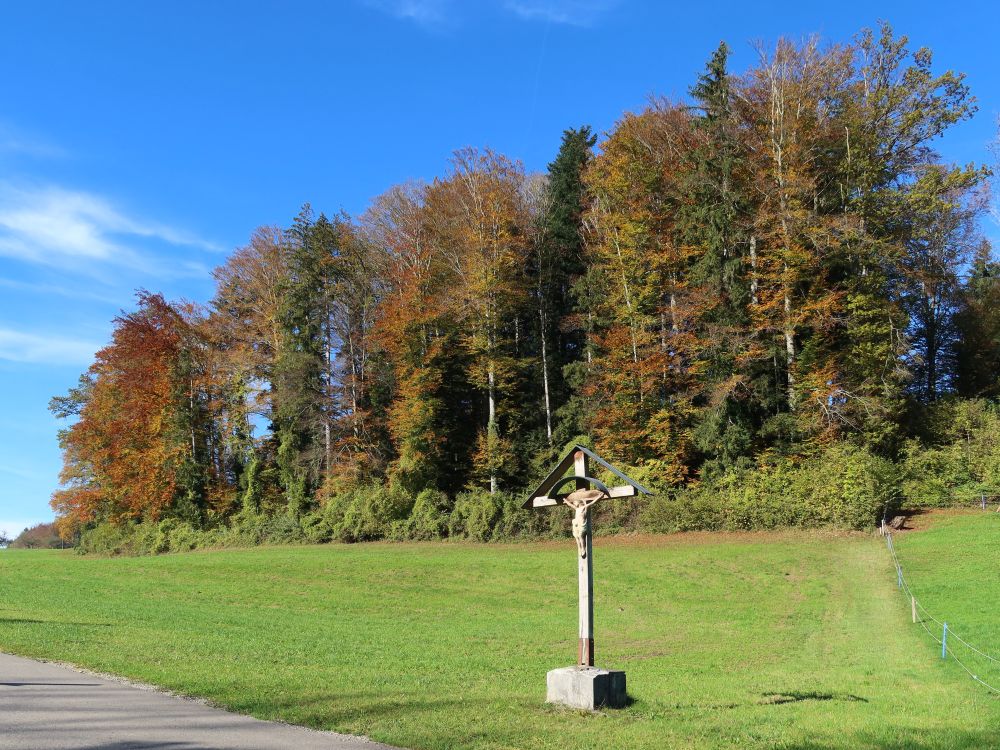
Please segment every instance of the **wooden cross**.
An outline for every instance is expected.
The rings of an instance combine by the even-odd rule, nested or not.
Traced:
[[[523,508],[544,508],[564,504],[574,509],[573,533],[577,546],[579,598],[579,628],[578,665],[594,667],[593,588],[593,570],[590,507],[599,501],[651,493],[595,453],[580,445],[574,445],[526,501]],[[606,471],[623,480],[626,484],[610,487],[590,475],[590,459]],[[559,490],[571,483],[575,483],[575,490],[567,494],[559,494]],[[573,476],[564,476],[572,466]]]

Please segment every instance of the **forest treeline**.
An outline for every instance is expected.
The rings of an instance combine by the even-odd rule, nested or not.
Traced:
[[[994,491],[1000,480],[994,401],[1000,393],[1000,268],[978,226],[988,202],[986,166],[948,164],[934,149],[934,141],[977,109],[962,74],[934,69],[930,50],[914,50],[886,25],[843,44],[780,41],[742,75],[728,71],[726,45],[717,48],[683,102],[660,99],[622,117],[600,142],[587,126],[568,130],[546,174],[527,174],[519,162],[488,149],[459,149],[443,177],[392,187],[359,216],[315,214],[307,205],[287,228],[261,227],[215,271],[216,296],[204,307],[141,291],[136,309],[115,319],[113,338],[70,393],[51,402],[54,413],[71,421],[61,435],[64,486],[51,500],[64,536],[119,539],[141,527],[150,549],[194,546],[198,534],[250,534],[244,540],[465,536],[480,538],[561,531],[562,516],[520,512],[517,498],[571,442],[584,441],[661,492],[653,502],[625,501],[608,510],[611,528],[760,527],[786,523],[867,525],[906,492],[945,498],[957,487]]]

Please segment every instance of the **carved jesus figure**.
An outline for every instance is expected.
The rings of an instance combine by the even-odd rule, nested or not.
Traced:
[[[565,504],[574,509],[574,517],[572,523],[572,532],[578,547],[578,552],[581,558],[586,558],[587,511],[589,507],[606,496],[601,490],[584,490],[576,490],[565,498]]]

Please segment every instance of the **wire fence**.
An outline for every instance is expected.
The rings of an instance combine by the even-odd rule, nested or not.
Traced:
[[[957,507],[980,507],[984,510],[988,510],[995,506],[996,512],[1000,512],[1000,490],[993,489],[979,491],[956,493],[947,493],[925,496],[904,494],[904,504],[917,507],[934,507],[938,506]]]
[[[972,669],[956,652],[953,644],[957,643],[977,658],[985,659],[988,663],[987,668],[997,669],[992,664],[1000,664],[1000,658],[984,651],[971,644],[952,629],[945,620],[939,619],[929,612],[916,596],[904,574],[894,546],[893,537],[890,529],[883,524],[882,530],[897,573],[897,586],[910,598],[912,619],[942,648],[942,659],[950,657],[974,680],[995,694],[1000,695],[1000,688],[994,686],[982,678],[977,670]],[[971,662],[972,658],[965,656],[966,660]],[[935,626],[933,631],[928,622]],[[1000,684],[1000,680],[991,679]]]

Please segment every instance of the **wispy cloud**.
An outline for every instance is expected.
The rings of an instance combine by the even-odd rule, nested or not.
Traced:
[[[29,293],[34,296],[56,296],[80,300],[90,300],[120,306],[123,300],[118,296],[96,292],[89,288],[78,287],[74,288],[52,284],[23,281],[8,278],[0,277],[0,287]]]
[[[489,0],[485,5],[497,8],[527,22],[541,22],[582,27],[592,26],[603,15],[619,4],[620,0]],[[455,0],[360,0],[363,4],[401,20],[413,22],[422,27],[435,30],[460,25],[463,16],[469,12],[469,5]]]
[[[34,136],[28,135],[24,133],[7,123],[0,121],[0,156],[9,155],[20,155],[37,158],[61,158],[67,155],[66,151],[60,147]]]
[[[78,366],[90,364],[96,351],[101,348],[100,344],[60,336],[31,333],[0,327],[0,360],[21,363]]]
[[[42,477],[38,472],[28,470],[5,464],[0,464],[0,474],[5,474],[23,479],[35,480],[36,479],[41,479]]]
[[[134,249],[135,240],[154,240],[174,246],[185,246],[216,251],[216,246],[182,230],[128,216],[103,197],[96,194],[54,186],[23,186],[0,182],[0,255],[28,262],[58,267],[69,263],[93,270],[95,265],[120,265],[149,272],[169,270],[150,256]]]
[[[618,0],[504,0],[503,7],[521,19],[529,21],[542,21],[557,24],[585,27],[591,26],[599,20],[601,16],[610,11],[618,4]]]
[[[421,26],[431,28],[448,25],[454,18],[450,12],[451,0],[364,0],[365,5],[388,14],[400,20],[411,21]]]

